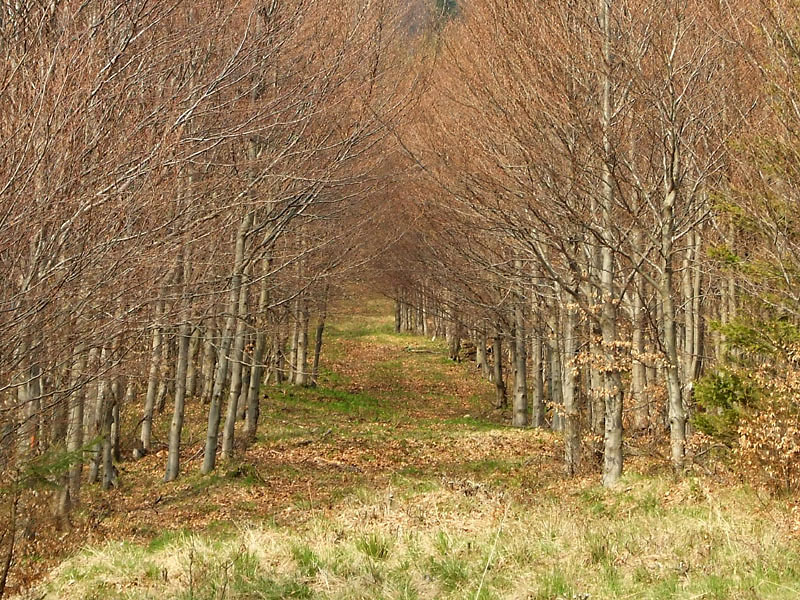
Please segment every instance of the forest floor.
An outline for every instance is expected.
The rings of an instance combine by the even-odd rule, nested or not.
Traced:
[[[40,580],[22,596],[40,599],[156,599],[215,600],[301,598],[373,599],[380,598],[679,599],[800,598],[800,540],[791,499],[771,497],[748,486],[707,475],[674,479],[661,459],[643,451],[629,458],[621,485],[612,491],[601,488],[596,466],[587,459],[584,474],[567,480],[561,472],[562,445],[558,436],[546,431],[510,429],[507,415],[491,409],[492,387],[480,378],[472,362],[449,362],[442,342],[394,333],[390,303],[379,300],[349,306],[350,315],[335,317],[326,335],[320,386],[307,389],[271,388],[266,391],[257,442],[211,476],[199,476],[205,423],[202,405],[188,407],[180,480],[162,484],[168,414],[161,415],[157,427],[158,450],[139,461],[125,461],[120,468],[120,487],[107,494],[91,486],[70,532],[58,534],[59,550],[28,543],[16,569]]]

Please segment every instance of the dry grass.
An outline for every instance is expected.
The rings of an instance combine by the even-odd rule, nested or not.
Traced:
[[[444,479],[425,490],[403,485],[352,494],[335,508],[292,527],[247,527],[219,534],[172,534],[142,545],[115,542],[86,550],[63,564],[34,596],[51,600],[87,598],[330,598],[647,598],[786,599],[800,597],[800,566],[797,542],[774,525],[786,515],[780,502],[762,504],[754,492],[739,487],[713,491],[698,479],[675,483],[668,480],[628,476],[619,490],[610,492],[583,481],[576,488],[542,494],[533,502],[521,499],[511,491],[465,479]]]

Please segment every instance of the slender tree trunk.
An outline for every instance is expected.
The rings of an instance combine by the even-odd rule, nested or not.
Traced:
[[[514,360],[515,364],[514,373],[514,389],[512,425],[516,427],[524,427],[528,425],[527,363],[527,350],[524,313],[525,299],[522,293],[518,292],[514,308],[515,345]],[[516,273],[521,273],[521,261],[517,260],[515,264]]]
[[[611,145],[612,99],[612,84],[613,60],[611,48],[611,0],[602,0],[603,51],[604,72],[602,94],[603,158],[602,167],[602,208],[603,244],[601,251],[600,289],[602,296],[600,322],[606,366],[605,381],[605,421],[604,444],[603,484],[607,488],[616,484],[623,470],[622,435],[623,391],[620,367],[616,354],[617,336],[617,308],[614,283],[615,269],[614,242],[612,234],[613,222],[614,190],[612,169],[613,155]]]
[[[402,309],[400,300],[396,298],[395,303],[395,333],[401,333],[402,321]]]
[[[149,452],[152,445],[153,417],[153,410],[155,409],[156,397],[156,390],[158,389],[159,369],[164,344],[161,326],[158,322],[160,315],[163,310],[163,302],[160,302],[160,308],[156,308],[156,325],[153,329],[153,349],[150,355],[150,374],[147,380],[147,392],[144,402],[144,415],[142,418],[142,432],[141,439],[143,448]]]
[[[300,304],[300,320],[298,333],[295,370],[295,377],[294,384],[300,386],[306,386],[309,380],[308,365],[308,343],[309,313],[307,300],[304,297]]]
[[[245,318],[247,314],[249,287],[248,282],[242,281],[239,287],[239,295],[237,312],[238,316],[231,358],[231,380],[229,394],[228,407],[225,424],[223,431],[223,440],[221,458],[225,460],[233,459],[233,449],[238,403],[242,385],[243,353],[246,336],[247,323]]]
[[[485,330],[481,329],[477,336],[476,343],[476,363],[485,379],[490,379],[490,375],[491,373],[486,354],[487,344],[487,336]]]
[[[592,416],[591,427],[594,434],[599,435],[603,435],[605,430],[605,386],[603,374],[597,366],[603,363],[602,336],[600,330],[592,322],[589,326],[590,332],[590,349],[593,359],[589,369],[589,382],[592,411]]]
[[[561,346],[559,338],[560,328],[558,315],[555,311],[551,311],[549,322],[550,335],[548,339],[550,363],[550,399],[553,411],[552,422],[552,429],[555,431],[564,431],[564,399],[562,359]]]
[[[237,413],[236,417],[238,421],[243,421],[246,417],[248,394],[253,367],[252,357],[246,350],[242,357],[242,370],[240,391],[237,403]],[[247,348],[249,343],[249,335],[245,339],[245,348]]]
[[[194,397],[196,393],[198,370],[196,364],[196,360],[198,353],[198,349],[200,345],[200,326],[193,326],[190,340],[189,351],[189,361],[187,367],[186,397]]]
[[[661,291],[663,323],[662,323],[667,363],[666,368],[668,400],[668,414],[670,426],[670,443],[673,468],[678,471],[682,470],[685,450],[686,420],[682,397],[682,389],[679,370],[678,344],[673,299],[673,268],[672,264],[673,254],[672,240],[674,235],[674,205],[677,195],[675,188],[670,186],[667,190],[662,208],[661,248],[663,260],[661,283]]]
[[[221,399],[227,377],[229,357],[234,328],[237,322],[243,273],[245,244],[254,217],[252,212],[248,212],[242,221],[237,232],[233,267],[227,307],[228,314],[226,319],[225,328],[218,353],[217,367],[209,409],[206,442],[204,452],[204,460],[201,470],[202,475],[210,473],[215,467],[221,409]]]
[[[564,339],[563,372],[563,395],[565,420],[564,427],[565,453],[565,464],[567,476],[573,476],[576,472],[580,462],[581,442],[580,419],[580,405],[576,382],[576,368],[573,363],[577,352],[577,334],[578,316],[576,308],[568,307],[565,310],[564,327],[563,331]],[[567,305],[563,301],[562,306]]]
[[[43,394],[42,383],[42,369],[38,362],[34,362],[29,369],[30,379],[28,386],[28,399],[23,431],[23,437],[22,441],[25,447],[25,453],[35,453],[41,440],[40,427],[41,429],[41,399]]]
[[[646,377],[646,367],[642,361],[645,351],[644,329],[645,325],[643,299],[644,288],[642,275],[635,274],[632,306],[633,328],[632,343],[633,355],[631,381],[631,392],[633,407],[633,428],[639,431],[647,430],[649,423],[649,402],[645,395],[647,386]]]
[[[98,389],[96,381],[94,384],[87,384],[84,399],[83,439],[88,440],[95,435],[96,428],[95,413],[94,408],[96,405]],[[86,369],[87,376],[96,376],[100,370],[99,361],[100,347],[93,346],[89,350]]]
[[[84,343],[77,343],[73,355],[72,369],[70,377],[70,385],[71,393],[69,397],[68,414],[68,424],[66,434],[66,442],[67,452],[73,455],[74,462],[71,466],[64,480],[56,513],[62,518],[66,518],[72,506],[77,505],[79,498],[83,460],[74,456],[83,446],[83,420],[85,393],[85,388],[80,382],[86,370],[87,360],[87,352]]]
[[[110,489],[115,483],[115,476],[116,470],[113,463],[115,459],[119,460],[119,456],[115,456],[115,448],[118,448],[119,436],[119,407],[123,397],[123,379],[121,375],[116,375],[113,380],[106,407],[105,422],[102,435],[103,439],[102,457],[103,469],[103,475],[102,486],[104,490]],[[114,356],[115,364],[120,364],[119,352],[120,342],[118,335],[114,343]]]
[[[507,406],[506,392],[505,383],[503,377],[502,354],[502,335],[498,328],[493,339],[493,344],[492,348],[493,358],[493,375],[495,386],[495,407],[501,409]]]
[[[102,458],[102,438],[106,405],[108,402],[106,398],[109,386],[106,377],[101,375],[97,381],[96,392],[93,398],[94,406],[90,408],[93,412],[91,423],[90,435],[98,441],[92,450],[92,457],[89,468],[88,482],[92,484],[98,482]],[[108,368],[109,358],[109,353],[108,349],[105,345],[100,352],[100,358],[99,371],[101,372]]]
[[[298,344],[300,334],[301,318],[300,298],[298,294],[295,304],[293,314],[294,317],[292,327],[292,331],[290,343],[290,351],[288,365],[288,374],[287,379],[290,384],[296,384]]]
[[[188,254],[188,249],[183,249],[184,255],[180,257],[183,275],[181,300],[182,306],[182,320],[178,332],[178,343],[177,362],[175,370],[175,386],[173,415],[169,433],[167,465],[164,478],[165,482],[173,481],[178,477],[180,470],[180,446],[185,407],[186,386],[189,357],[189,346],[192,329],[190,309],[191,303],[188,292],[188,288],[191,277],[191,258]]]
[[[279,323],[274,331],[272,339],[272,351],[271,366],[273,375],[273,379],[276,385],[281,385],[284,381],[284,371],[285,367],[284,352],[284,345]]]
[[[318,317],[317,325],[315,335],[315,342],[311,380],[311,385],[316,386],[318,380],[320,359],[325,325],[327,314],[328,295],[329,291],[327,285],[323,295],[323,300]]]
[[[162,330],[162,350],[160,359],[159,374],[159,381],[156,394],[155,405],[155,410],[159,415],[163,413],[165,409],[167,396],[170,388],[170,380],[173,374],[172,363],[176,358],[174,349],[175,339],[175,330],[173,326],[165,330]]]
[[[15,352],[13,362],[19,370],[19,375],[14,377],[16,386],[17,400],[17,417],[19,424],[19,438],[17,442],[17,462],[21,467],[27,459],[28,451],[28,441],[30,437],[30,426],[27,416],[30,409],[31,400],[29,382],[30,370],[26,368],[27,362],[27,357],[30,351],[28,342],[25,339]],[[7,441],[2,440],[4,447]],[[13,444],[9,442],[9,448]]]
[[[250,444],[255,441],[260,410],[260,391],[264,368],[264,361],[266,353],[267,332],[266,331],[267,313],[269,305],[269,284],[267,276],[271,269],[271,260],[265,259],[263,273],[260,284],[256,323],[256,340],[253,355],[253,365],[248,390],[248,395],[245,431],[245,443]]]
[[[173,481],[178,477],[180,469],[180,444],[185,407],[185,387],[191,329],[191,323],[185,322],[179,326],[179,339],[178,362],[176,370],[176,387],[174,399],[173,416],[171,423],[169,435],[169,446],[167,467],[164,478],[166,482]]]
[[[545,424],[545,406],[543,376],[543,347],[541,335],[537,332],[533,335],[532,346],[532,427],[542,428]]]
[[[427,337],[429,332],[428,321],[428,302],[425,290],[424,286],[423,288],[421,296],[421,301],[422,335]]]
[[[203,343],[203,367],[202,371],[203,381],[203,386],[201,394],[203,404],[209,404],[211,401],[214,383],[214,374],[216,363],[216,355],[215,344],[216,330],[212,318],[204,328]]]

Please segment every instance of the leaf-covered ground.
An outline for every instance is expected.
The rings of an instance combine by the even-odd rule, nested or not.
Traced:
[[[27,595],[36,598],[534,598],[800,598],[800,561],[789,501],[765,497],[748,488],[692,477],[677,482],[661,472],[661,464],[645,457],[631,459],[623,484],[615,491],[603,490],[589,465],[584,476],[572,481],[561,477],[559,438],[548,432],[507,428],[507,416],[491,408],[492,388],[476,374],[473,363],[448,362],[442,343],[393,333],[390,304],[378,300],[347,307],[348,316],[336,316],[325,341],[323,378],[316,389],[271,388],[265,391],[258,442],[210,476],[199,476],[205,420],[202,405],[189,406],[180,481],[163,484],[164,450],[121,466],[120,487],[108,494],[92,488],[72,530],[60,535],[61,550],[53,550],[53,536],[26,544],[20,570],[48,570],[55,556],[66,559]],[[160,416],[158,440],[164,442],[169,416]]]

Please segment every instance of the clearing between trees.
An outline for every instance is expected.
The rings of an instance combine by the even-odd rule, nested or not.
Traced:
[[[549,431],[510,428],[507,414],[492,408],[494,388],[477,374],[474,361],[452,362],[442,341],[394,333],[391,302],[375,300],[349,306],[333,319],[323,352],[325,369],[316,388],[269,387],[262,401],[262,428],[256,443],[208,476],[199,476],[205,432],[204,410],[200,403],[188,405],[181,459],[187,475],[172,483],[162,483],[169,419],[166,413],[154,422],[155,451],[141,460],[122,463],[119,487],[109,493],[92,486],[69,531],[26,541],[19,552],[16,587],[40,580],[20,597],[44,599],[180,599],[378,598],[685,599],[800,598],[800,564],[797,509],[785,498],[767,496],[724,475],[709,473],[677,480],[670,476],[668,458],[629,448],[623,480],[613,491],[602,488],[595,458],[584,455],[583,474],[569,480],[562,475],[563,438]]]

